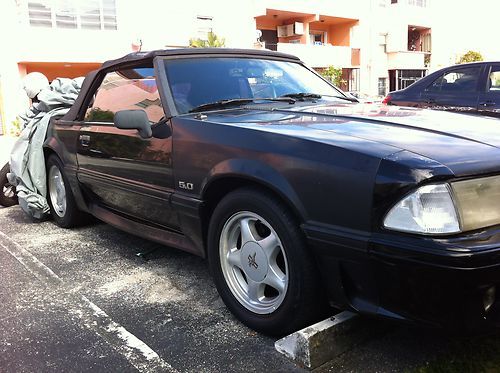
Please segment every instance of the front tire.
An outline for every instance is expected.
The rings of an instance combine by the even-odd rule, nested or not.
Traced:
[[[48,201],[52,217],[57,225],[64,228],[69,228],[81,225],[86,222],[86,214],[78,210],[69,182],[64,172],[64,168],[59,158],[55,155],[50,155],[47,161],[47,171]]]
[[[15,186],[11,185],[7,179],[7,175],[10,171],[10,166],[7,162],[0,171],[0,205],[5,207],[9,207],[18,204],[18,198],[17,198]]]
[[[208,254],[210,266],[219,294],[229,309],[238,319],[251,328],[260,332],[271,335],[283,335],[298,329],[317,319],[324,308],[318,306],[324,302],[321,294],[316,267],[306,247],[305,240],[296,220],[286,207],[279,201],[268,193],[257,189],[245,188],[229,193],[217,206],[211,218],[208,237]]]

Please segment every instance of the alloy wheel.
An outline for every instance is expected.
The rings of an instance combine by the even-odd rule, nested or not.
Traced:
[[[219,250],[220,263],[224,277],[229,288],[240,304],[252,312],[259,314],[269,314],[273,312],[282,304],[287,291],[289,280],[289,272],[286,254],[279,237],[276,232],[268,222],[260,216],[252,212],[242,211],[231,216],[224,225],[220,235]]]
[[[52,206],[55,213],[60,217],[64,217],[66,210],[66,191],[63,178],[58,166],[52,165],[49,171],[49,194]]]

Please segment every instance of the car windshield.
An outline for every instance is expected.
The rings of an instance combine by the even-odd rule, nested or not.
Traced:
[[[235,58],[223,57],[213,58],[204,57],[200,58],[183,58],[164,61],[167,77],[171,91],[178,113],[182,114],[194,111],[200,106],[227,100],[248,99],[250,100],[240,100],[241,104],[247,104],[253,100],[274,99],[278,97],[293,97],[302,100],[314,100],[319,98],[337,100],[345,95],[341,92],[299,63],[257,58]]]

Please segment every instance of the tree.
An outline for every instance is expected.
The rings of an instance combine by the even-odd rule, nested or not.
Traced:
[[[224,47],[225,45],[225,39],[223,38],[219,38],[215,33],[211,32],[209,32],[207,36],[207,40],[201,39],[200,38],[194,39],[190,39],[189,46],[195,48],[215,48]]]
[[[328,66],[327,68],[321,71],[320,72],[321,75],[328,80],[338,87],[339,87],[346,82],[345,81],[342,77],[342,68],[336,68],[333,66]]]
[[[481,54],[481,53],[475,51],[469,50],[469,51],[462,55],[459,59],[457,63],[459,64],[472,62],[483,61],[483,57]]]

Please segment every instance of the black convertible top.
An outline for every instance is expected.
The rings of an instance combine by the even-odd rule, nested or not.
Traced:
[[[113,67],[125,66],[130,63],[140,62],[151,63],[155,57],[162,56],[177,56],[200,55],[219,55],[246,56],[256,56],[282,58],[296,61],[300,61],[299,57],[283,53],[266,50],[252,49],[215,48],[214,48],[184,48],[180,49],[172,49],[158,50],[143,52],[136,52],[128,54],[120,58],[104,62],[100,68],[91,72],[86,76],[77,99],[66,115],[61,119],[72,121],[76,120],[80,111],[83,102],[97,75],[106,70]]]
[[[213,48],[183,48],[181,49],[177,49],[157,50],[145,52],[137,52],[126,55],[118,59],[106,61],[101,67],[105,69],[117,65],[144,60],[145,62],[153,59],[158,56],[167,56],[200,55],[228,54],[230,55],[275,57],[299,60],[299,58],[295,56],[283,53],[266,50],[252,49]]]

